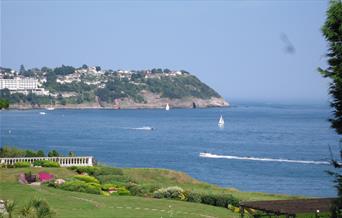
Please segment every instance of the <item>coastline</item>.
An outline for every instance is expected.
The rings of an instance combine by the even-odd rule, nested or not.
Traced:
[[[137,103],[130,99],[125,99],[120,102],[120,104],[113,104],[98,102],[87,103],[75,104],[65,104],[67,105],[56,104],[52,106],[56,109],[104,109],[108,110],[127,109],[164,109],[167,103],[172,108],[190,109],[191,108],[199,108],[227,107],[231,105],[222,98],[198,99],[200,98],[175,99],[161,98],[159,99],[150,99],[146,102],[142,103]],[[23,110],[40,109],[44,109],[52,105],[41,105],[21,104],[13,104],[9,106],[9,110]]]

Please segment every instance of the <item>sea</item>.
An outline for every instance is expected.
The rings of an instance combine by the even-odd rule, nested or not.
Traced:
[[[11,145],[19,148],[48,151],[54,149],[66,155],[70,150],[79,155],[94,156],[98,163],[119,167],[150,168],[163,168],[182,171],[199,180],[223,187],[235,188],[242,191],[275,193],[316,197],[335,197],[334,178],[326,172],[334,169],[329,163],[332,158],[338,158],[339,137],[330,126],[331,110],[328,105],[312,104],[298,105],[286,104],[238,103],[226,108],[192,109],[176,109],[172,108],[168,111],[161,109],[114,110],[96,109],[58,109],[51,111],[43,110],[12,110],[0,112],[1,130],[1,145]],[[225,121],[224,129],[217,126],[221,114]]]

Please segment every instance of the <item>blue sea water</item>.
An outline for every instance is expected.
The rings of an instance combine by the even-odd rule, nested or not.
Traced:
[[[334,154],[337,155],[338,147],[338,136],[329,126],[330,109],[326,106],[314,105],[277,105],[255,104],[241,104],[227,108],[198,109],[146,110],[63,110],[45,111],[47,115],[42,115],[38,112],[45,110],[1,111],[1,145],[13,145],[21,148],[49,150],[54,149],[65,153],[73,151],[80,155],[94,155],[98,162],[120,167],[144,167],[165,168],[183,171],[200,180],[226,187],[232,187],[245,191],[251,191],[290,194],[310,196],[335,196],[336,192],[333,186],[333,178],[325,172],[333,168],[327,163],[330,159],[329,146],[331,146]],[[222,113],[225,120],[225,127],[221,130],[217,124],[219,117]],[[142,128],[146,126],[153,127],[153,131]]]

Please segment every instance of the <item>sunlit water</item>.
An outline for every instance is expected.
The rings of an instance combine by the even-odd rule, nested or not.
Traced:
[[[14,145],[21,148],[50,150],[55,149],[66,154],[69,150],[81,155],[94,155],[98,162],[121,167],[144,167],[165,168],[183,171],[200,180],[226,187],[233,187],[245,191],[252,191],[317,196],[335,196],[332,179],[325,171],[332,169],[329,164],[330,156],[328,145],[332,146],[335,155],[338,148],[338,137],[329,126],[330,108],[322,106],[248,105],[241,105],[223,109],[173,109],[169,111],[161,110],[63,110],[45,111],[46,115],[39,113],[45,110],[12,111],[1,111],[1,145]],[[217,124],[221,113],[225,120],[225,126],[222,130]]]

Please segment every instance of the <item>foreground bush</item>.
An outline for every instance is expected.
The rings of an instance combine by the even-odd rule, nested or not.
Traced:
[[[175,186],[173,187],[163,188],[159,189],[153,193],[153,197],[158,198],[165,198],[179,200],[183,200],[185,199],[184,190],[182,188]]]
[[[71,166],[73,167],[69,167],[69,169],[75,171],[80,174],[85,173],[87,173],[89,175],[94,175],[94,174],[96,170],[96,168],[92,166]]]
[[[73,181],[68,181],[59,186],[59,188],[64,189],[62,190],[73,191],[82,192],[94,194],[100,194],[101,192],[101,188],[99,184],[97,183],[88,183],[83,181],[77,180],[71,180]]]
[[[148,197],[152,197],[153,193],[162,187],[159,186],[157,185],[148,185],[150,184],[144,185],[139,185],[134,183],[130,183],[130,182],[126,184],[126,188],[130,191],[131,195],[138,196]]]
[[[122,169],[109,167],[105,166],[98,166],[94,167],[90,166],[73,166],[68,168],[80,174],[85,173],[86,173],[89,175],[97,177],[99,176],[108,175],[123,175],[123,173]]]
[[[76,175],[72,177],[78,180],[83,181],[87,183],[95,183],[99,184],[100,182],[94,177],[86,175]]]
[[[191,202],[200,203],[202,202],[202,198],[201,194],[194,192],[189,192],[187,196],[187,201]]]
[[[219,195],[215,194],[202,194],[201,199],[201,203],[207,204],[220,207],[227,207],[230,205],[237,207],[239,206],[239,200],[233,196],[229,194],[223,194]]]
[[[14,164],[14,168],[27,168],[31,166],[31,163],[27,162],[17,162]]]
[[[33,166],[49,167],[57,168],[60,167],[60,164],[57,162],[46,160],[36,160],[35,162],[34,160]]]

